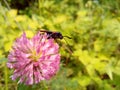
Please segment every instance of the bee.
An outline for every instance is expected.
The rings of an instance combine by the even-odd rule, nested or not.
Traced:
[[[63,39],[63,37],[66,37],[70,39],[72,38],[68,36],[63,36],[60,32],[56,32],[44,30],[40,30],[40,32],[45,32],[47,35],[48,36],[47,39]]]
[[[40,32],[46,33],[48,37],[46,38],[49,39],[55,39],[53,40],[59,39],[63,39],[65,37],[70,38],[68,39],[73,39],[71,37],[67,36],[63,36],[62,33],[58,32],[56,32],[45,30],[40,30]],[[69,52],[72,54],[72,50],[69,49],[65,46],[64,46],[67,50]],[[64,39],[65,41],[66,42],[68,47],[69,47],[69,45],[67,41],[67,40]]]

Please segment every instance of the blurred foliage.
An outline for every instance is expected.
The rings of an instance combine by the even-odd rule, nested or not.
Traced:
[[[120,78],[120,22],[120,0],[8,0],[8,1],[8,5],[12,8],[10,9],[4,1],[7,1],[7,0],[2,0],[0,3],[0,59],[0,90],[58,90],[120,90],[120,83],[119,85]],[[12,71],[7,68],[6,65],[7,60],[7,56],[15,39],[21,35],[24,30],[30,38],[41,28],[54,31],[58,31],[65,35],[69,35],[72,39],[64,39],[59,42],[61,46],[60,50],[61,56],[61,68],[57,75],[49,81],[44,81],[37,85],[30,86],[18,85],[17,86],[17,82],[13,81],[9,78],[12,73]],[[70,52],[71,49],[72,55]]]

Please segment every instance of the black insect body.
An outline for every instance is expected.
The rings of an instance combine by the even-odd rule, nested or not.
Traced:
[[[71,39],[71,38],[67,36],[63,36],[60,32],[55,32],[43,30],[39,32],[45,32],[47,34],[48,38],[46,39],[52,39],[50,38],[57,39],[63,39],[63,37],[67,37],[67,38]]]
[[[61,33],[59,32],[52,32],[48,31],[50,32],[46,32],[48,36],[48,39],[52,38],[57,39],[63,39],[63,37]]]

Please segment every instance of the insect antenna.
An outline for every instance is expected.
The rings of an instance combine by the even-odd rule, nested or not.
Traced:
[[[62,36],[64,37],[68,37],[66,38],[72,39],[72,38],[68,36]]]

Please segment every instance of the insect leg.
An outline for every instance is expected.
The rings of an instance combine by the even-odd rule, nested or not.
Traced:
[[[68,44],[68,41],[65,38],[64,39],[67,44],[67,46],[64,45],[65,48],[70,54],[74,53],[72,51],[70,48],[67,48],[71,46]],[[67,46],[69,46],[67,47]]]

